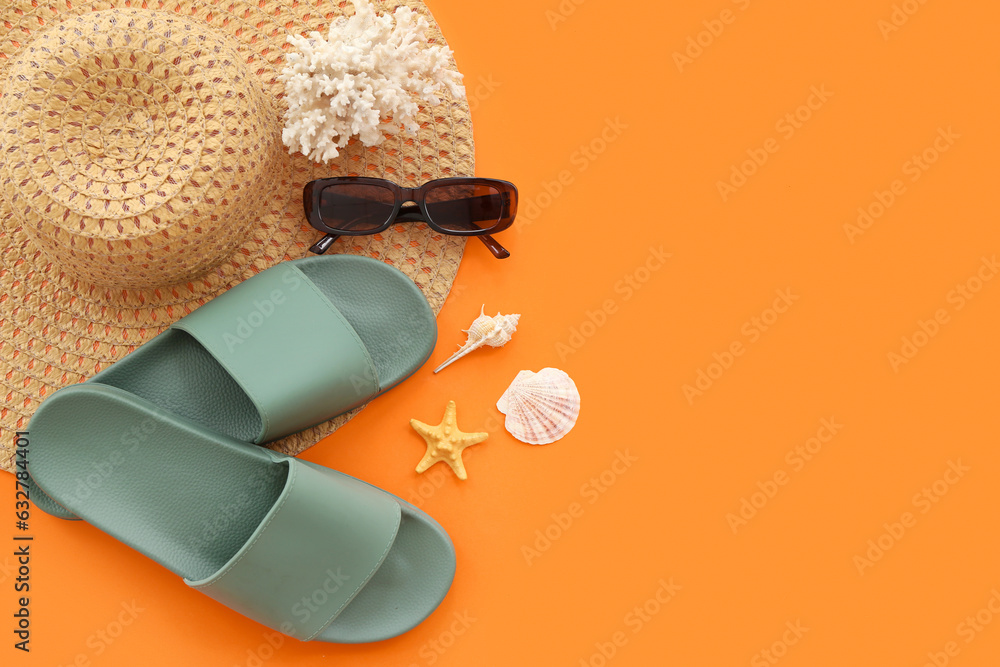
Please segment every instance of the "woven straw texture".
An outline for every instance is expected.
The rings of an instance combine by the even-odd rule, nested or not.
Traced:
[[[327,30],[331,19],[354,10],[349,2],[314,0],[205,1],[117,0],[98,2],[19,0],[0,5],[0,468],[13,471],[14,431],[24,430],[37,404],[58,388],[87,379],[227,288],[279,262],[302,257],[318,235],[303,219],[302,186],[316,178],[347,175],[381,176],[409,186],[440,177],[474,174],[471,118],[467,104],[444,95],[441,106],[422,109],[418,136],[398,135],[371,149],[352,141],[335,162],[320,166],[280,145],[284,95],[276,76],[283,65],[287,35]],[[402,270],[420,287],[436,313],[442,307],[461,260],[464,241],[412,224],[397,226],[380,235],[339,240],[331,250],[376,257]],[[349,420],[357,411],[269,445],[290,455],[302,451]],[[433,42],[445,43],[427,8],[419,1],[374,3],[381,13],[405,4],[428,18]]]

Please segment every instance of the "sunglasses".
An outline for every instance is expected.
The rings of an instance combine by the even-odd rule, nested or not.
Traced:
[[[421,221],[442,234],[478,237],[496,258],[503,259],[511,254],[490,235],[512,226],[517,208],[517,189],[512,183],[502,180],[482,178],[445,178],[429,181],[417,188],[405,188],[385,179],[361,177],[338,177],[311,181],[303,189],[303,203],[306,216],[311,226],[327,235],[311,247],[310,251],[319,254],[325,253],[338,237],[375,234],[387,230],[393,223]]]

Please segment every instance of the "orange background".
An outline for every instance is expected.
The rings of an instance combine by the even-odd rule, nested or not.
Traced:
[[[33,513],[32,652],[27,658],[11,648],[11,616],[1,624],[3,664],[165,665],[312,665],[331,664],[404,665],[925,665],[995,665],[1000,657],[1000,619],[987,606],[1000,584],[995,511],[1000,504],[997,389],[1000,280],[973,281],[1000,249],[997,215],[999,8],[995,3],[901,1],[893,25],[893,0],[808,3],[715,0],[680,3],[574,0],[501,3],[428,0],[464,71],[472,99],[479,174],[510,179],[521,188],[521,226],[500,236],[513,255],[501,263],[472,241],[441,318],[439,346],[425,369],[304,455],[417,502],[449,530],[458,551],[458,578],[440,609],[414,632],[379,644],[355,646],[285,642],[275,651],[261,648],[272,633],[187,589],[177,577],[89,526]],[[493,404],[518,370],[562,367],[575,378],[584,399],[579,424],[566,439],[544,448],[521,444],[504,432]],[[462,429],[491,431],[489,440],[466,451],[469,480],[461,483],[441,463],[421,477],[413,471],[425,448],[407,420],[438,421],[449,399],[456,399]],[[449,355],[483,302],[489,312],[522,313],[520,330],[504,349],[477,352],[436,376],[430,370]],[[131,601],[143,609],[110,645],[99,637]],[[13,611],[12,555],[0,556],[3,608]],[[891,203],[857,234],[858,207],[879,211],[878,198]],[[732,177],[733,167],[751,174],[723,198],[718,183]],[[672,254],[658,270],[645,270],[652,249]],[[955,290],[965,284],[980,290],[968,300]],[[636,459],[614,471],[617,454]],[[912,161],[927,150],[926,171]]]

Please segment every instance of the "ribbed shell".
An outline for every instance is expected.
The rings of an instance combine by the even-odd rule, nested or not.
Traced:
[[[549,444],[564,437],[575,425],[580,411],[580,395],[574,382],[564,371],[553,368],[545,368],[538,372],[521,371],[496,403],[499,411],[506,415],[505,427],[514,437],[523,442],[538,445]]]

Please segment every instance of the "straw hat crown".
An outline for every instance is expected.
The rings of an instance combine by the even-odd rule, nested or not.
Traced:
[[[238,43],[203,22],[168,13],[133,8],[85,13],[37,31],[8,69],[0,109],[0,142],[6,154],[0,164],[0,194],[37,248],[64,271],[89,283],[129,288],[157,287],[185,281],[214,267],[237,247],[272,191],[281,130],[280,117],[237,51]]]

